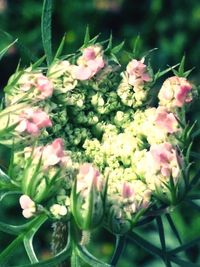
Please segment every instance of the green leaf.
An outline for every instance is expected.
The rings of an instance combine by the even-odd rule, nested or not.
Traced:
[[[185,54],[182,58],[182,59],[179,66],[178,72],[180,77],[184,75],[185,61]]]
[[[46,57],[46,55],[43,56],[36,61],[36,62],[32,64],[32,70],[33,70],[41,66],[41,65],[44,61]]]
[[[196,185],[200,180],[200,168],[191,180],[190,187],[195,186],[196,186]]]
[[[6,54],[10,47],[11,47],[19,40],[17,39],[14,41],[2,50],[0,52],[0,61],[2,59],[5,54]]]
[[[5,38],[10,42],[16,41],[16,45],[17,47],[20,52],[21,58],[27,58],[28,61],[36,61],[37,59],[37,58],[33,53],[33,51],[31,51],[18,39],[16,40],[15,36],[14,36],[11,34],[5,31],[1,30],[0,31],[0,40],[1,38],[5,40]]]
[[[4,189],[1,191],[0,192],[0,201],[1,201],[6,197],[9,195],[17,194],[21,194],[21,192],[19,191],[10,191],[12,190],[11,185],[9,188],[9,185],[6,189],[8,190],[6,192]]]
[[[84,46],[87,46],[89,44],[90,40],[90,35],[89,26],[87,25],[84,39]]]
[[[160,73],[160,69],[155,75],[154,80],[156,80],[166,74],[170,71],[171,71],[178,66],[179,66],[179,63],[175,65],[171,67],[170,67],[165,70],[161,72]]]
[[[14,74],[16,75],[14,76],[12,81],[5,86],[7,87],[4,87],[4,92],[10,94],[8,93],[12,92],[13,87],[14,87],[19,80],[22,75],[23,73],[24,75],[24,71],[20,71]]]
[[[194,66],[193,68],[189,70],[184,73],[184,76],[186,79],[195,68]]]
[[[120,53],[120,51],[123,47],[125,42],[124,41],[122,42],[118,45],[112,48],[111,53],[113,54],[117,54],[119,51]]]
[[[116,266],[119,260],[124,248],[126,242],[126,238],[125,236],[121,236],[117,235],[116,238],[115,250],[111,260],[111,264],[112,266]]]
[[[42,40],[43,46],[47,60],[47,64],[50,65],[52,61],[52,38],[51,29],[52,11],[52,0],[44,0],[43,5],[42,15],[41,20],[41,30]]]
[[[57,50],[55,55],[54,60],[58,58],[59,58],[59,57],[61,54],[63,50],[65,44],[66,38],[66,34],[65,34],[62,39],[60,44]]]
[[[135,40],[134,42],[133,49],[133,58],[137,58],[139,54],[140,39],[140,35],[138,35]]]
[[[6,127],[2,130],[0,130],[0,141],[5,140],[9,139],[8,138],[13,136],[13,132],[16,127],[19,123],[18,121],[17,123],[13,124],[10,126],[6,125],[8,126]],[[9,124],[9,119],[8,122],[7,124]]]
[[[77,253],[82,260],[91,266],[100,267],[112,267],[112,265],[105,263],[98,259],[88,252],[88,251],[84,246],[78,245],[76,248]]]
[[[112,50],[112,46],[113,40],[112,32],[111,32],[108,42],[107,49],[106,47],[105,51],[111,51]]]
[[[89,197],[87,211],[86,219],[84,225],[85,229],[90,229],[92,226],[92,218],[94,205],[95,197],[95,189],[93,185],[92,185],[89,192]]]
[[[11,183],[11,179],[8,175],[4,173],[2,169],[0,167],[0,183]]]
[[[170,215],[171,214],[167,214],[165,215],[170,226],[172,231],[176,237],[180,244],[182,244],[182,241],[179,234],[177,229]]]

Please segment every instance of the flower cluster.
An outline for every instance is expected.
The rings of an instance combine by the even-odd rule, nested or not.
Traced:
[[[77,53],[67,57],[67,60],[55,59],[45,72],[39,67],[32,66],[26,70],[18,71],[10,79],[5,89],[6,108],[2,112],[2,117],[7,123],[15,126],[13,131],[14,157],[13,162],[14,170],[12,178],[23,194],[20,201],[24,217],[29,218],[43,212],[47,213],[50,218],[57,220],[70,220],[72,215],[78,227],[83,230],[90,230],[103,223],[114,233],[121,234],[130,230],[161,196],[167,204],[174,203],[179,200],[176,191],[183,179],[184,152],[180,149],[182,140],[185,136],[185,121],[183,109],[192,101],[192,86],[185,77],[174,76],[167,79],[163,84],[157,96],[157,101],[150,101],[151,95],[156,95],[154,87],[156,79],[150,66],[145,64],[145,57],[140,60],[133,58],[127,65],[125,69],[120,65],[113,53],[108,53],[109,49],[104,51],[102,45],[89,43]],[[158,102],[158,105],[150,104]]]
[[[144,58],[141,60],[132,59],[127,66],[126,71],[121,74],[123,78],[118,88],[118,94],[124,104],[131,107],[138,107],[142,105],[145,101],[147,98],[149,86],[147,85],[151,82],[151,78],[146,65],[144,63]]]

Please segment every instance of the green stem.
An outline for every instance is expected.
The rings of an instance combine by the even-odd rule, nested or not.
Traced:
[[[126,239],[126,237],[124,236],[116,236],[116,244],[114,253],[111,260],[111,264],[112,266],[116,266],[121,255],[123,251],[125,245]]]
[[[163,254],[162,250],[157,247],[153,245],[149,242],[144,239],[139,235],[134,232],[131,232],[128,236],[127,234],[127,238],[133,242],[141,247],[148,252],[156,256],[158,256],[163,259]]]
[[[72,218],[71,222],[70,233],[71,244],[72,246],[71,263],[71,267],[80,267],[80,263],[79,256],[78,258],[76,247],[77,249],[77,245],[80,241],[80,231],[77,227],[75,222]]]

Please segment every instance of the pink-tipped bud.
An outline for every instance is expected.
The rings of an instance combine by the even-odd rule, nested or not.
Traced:
[[[80,229],[85,230],[90,230],[99,226],[102,221],[104,214],[104,209],[103,196],[104,190],[102,190],[103,185],[101,177],[99,171],[95,168],[89,163],[85,163],[79,167],[79,171],[76,182],[74,184],[71,195],[72,213],[76,222]]]
[[[125,182],[123,183],[122,192],[122,197],[125,198],[129,198],[133,196],[134,195],[134,191],[130,183]]]

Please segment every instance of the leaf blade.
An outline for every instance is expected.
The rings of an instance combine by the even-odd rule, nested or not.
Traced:
[[[47,64],[50,65],[52,61],[52,39],[51,28],[52,10],[52,0],[44,0],[43,5],[41,21],[41,30],[42,40],[43,46],[47,60]]]

